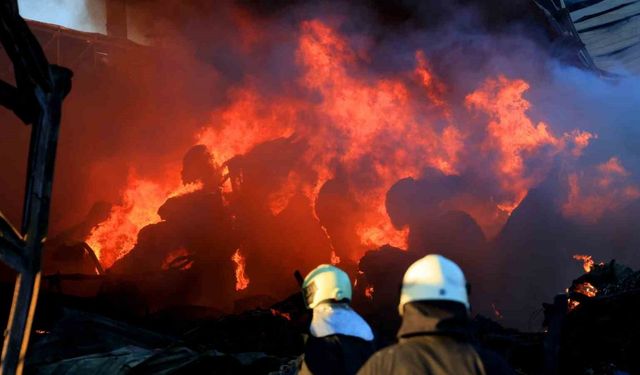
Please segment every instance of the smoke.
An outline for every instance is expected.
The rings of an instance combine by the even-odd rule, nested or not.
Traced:
[[[461,263],[473,283],[479,311],[488,311],[495,302],[510,324],[523,326],[541,302],[562,291],[581,268],[571,255],[591,252],[598,261],[614,257],[623,262],[634,263],[634,248],[640,241],[630,224],[638,215],[637,101],[640,93],[637,77],[606,80],[555,59],[541,18],[525,2],[320,2],[195,2],[129,1],[134,30],[152,42],[152,47],[110,53],[97,69],[79,69],[65,107],[53,199],[52,229],[54,233],[81,221],[96,201],[107,201],[126,208],[124,192],[136,186],[151,186],[152,207],[159,207],[179,184],[182,157],[194,144],[206,144],[218,166],[228,161],[229,172],[243,182],[231,201],[242,241],[226,239],[223,246],[212,233],[191,249],[219,246],[221,261],[228,261],[237,246],[246,257],[250,292],[282,296],[296,287],[288,280],[293,269],[308,270],[336,254],[345,268],[353,269],[364,252],[388,243],[405,247],[412,256],[438,251]],[[204,232],[198,228],[173,227],[177,221],[196,222],[187,208],[177,210],[179,219],[161,221],[154,211],[135,248],[177,250]],[[13,198],[21,189],[19,141],[26,143],[25,128],[10,123],[0,152],[15,175],[3,179],[2,204],[13,217],[20,209]],[[198,302],[216,297],[210,289],[198,296]],[[206,278],[200,284],[203,290],[212,282]]]
[[[68,28],[87,32],[106,33],[106,10],[103,2],[96,0],[19,0],[18,3],[21,16],[26,19],[49,23],[62,26]]]

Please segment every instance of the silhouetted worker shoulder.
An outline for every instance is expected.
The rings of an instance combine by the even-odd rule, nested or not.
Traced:
[[[451,375],[498,375],[515,373],[501,357],[474,344],[471,336],[467,284],[463,273],[455,263],[439,255],[428,255],[411,265],[404,276],[399,307],[402,323],[398,333],[398,343],[375,353],[359,371],[359,375],[395,374],[400,375],[416,374]]]
[[[366,321],[350,307],[349,302],[352,296],[351,283],[347,274],[338,268],[330,265],[321,265],[309,273],[305,279],[302,288],[306,306],[314,311],[306,344],[304,357],[299,374],[308,374],[321,375],[325,374],[348,375],[356,374],[360,368],[374,352],[373,333]]]

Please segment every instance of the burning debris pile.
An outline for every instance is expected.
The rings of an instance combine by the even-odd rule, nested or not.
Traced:
[[[553,305],[545,305],[545,323],[547,330],[546,345],[552,350],[548,354],[551,362],[558,365],[558,373],[567,374],[583,374],[592,373],[603,374],[626,373],[632,374],[640,371],[640,363],[634,353],[637,348],[636,338],[640,332],[640,325],[637,319],[637,313],[640,306],[638,299],[640,292],[640,271],[635,271],[614,261],[596,264],[590,256],[575,256],[583,261],[586,273],[573,281],[566,294],[557,297]]]
[[[145,373],[171,362],[176,373],[205,370],[256,372],[277,369],[299,356],[305,324],[291,271],[306,272],[322,263],[338,264],[355,280],[353,305],[371,321],[383,346],[396,339],[398,286],[408,264],[429,253],[441,253],[462,266],[471,284],[474,311],[516,328],[527,327],[531,312],[570,281],[568,249],[589,248],[598,259],[618,259],[637,268],[636,250],[640,240],[635,224],[640,216],[640,160],[630,139],[637,139],[637,80],[610,82],[566,66],[548,54],[552,44],[540,40],[542,27],[503,30],[499,24],[486,25],[486,9],[462,1],[408,12],[441,16],[398,24],[364,5],[330,7],[294,4],[273,12],[239,2],[212,9],[207,4],[193,7],[202,13],[179,22],[169,17],[160,22],[172,31],[158,35],[160,53],[132,51],[133,62],[115,57],[101,80],[97,75],[77,76],[83,97],[70,98],[71,128],[78,137],[68,151],[83,145],[82,157],[63,155],[63,178],[54,209],[58,229],[44,252],[43,291],[51,303],[41,310],[52,318],[40,317],[35,347],[31,367],[47,373],[121,357],[121,366]],[[638,333],[632,318],[640,275],[616,263],[598,264],[590,256],[578,255],[586,273],[546,310],[547,334],[530,334],[506,329],[486,318],[476,318],[479,339],[506,355],[523,373],[536,374],[558,367],[573,375],[600,368],[640,371],[631,355],[631,333]],[[78,352],[55,352],[67,342],[82,342]],[[103,132],[85,126],[87,113]],[[615,117],[601,104],[615,102]],[[76,327],[85,323],[96,329],[86,333]],[[84,220],[77,213],[94,205]],[[68,338],[66,326],[81,336]],[[104,343],[92,343],[102,334],[108,336]]]
[[[509,324],[524,327],[532,306],[567,283],[565,250],[594,242],[596,256],[631,262],[638,237],[620,223],[638,213],[637,156],[619,144],[614,134],[623,133],[627,111],[613,120],[597,111],[604,99],[582,95],[589,92],[616,96],[627,90],[561,64],[548,54],[550,44],[540,39],[542,24],[514,32],[509,20],[495,21],[492,9],[464,2],[405,9],[407,24],[385,18],[389,9],[379,4],[332,7],[297,3],[272,12],[244,2],[221,5],[219,9],[198,3],[185,19],[145,3],[136,5],[147,13],[161,52],[132,50],[132,60],[114,55],[103,79],[81,74],[77,77],[81,97],[71,97],[67,130],[76,136],[63,154],[55,222],[57,234],[47,244],[44,274],[107,274],[111,288],[117,279],[145,288],[157,308],[180,304],[206,306],[231,313],[235,300],[259,296],[279,300],[292,293],[291,270],[306,272],[320,263],[336,263],[361,279],[364,299],[387,299],[384,282],[375,282],[377,270],[366,265],[366,254],[387,245],[407,252],[408,259],[434,251],[456,260],[467,272],[474,287],[474,306],[487,315],[498,309]],[[502,284],[517,285],[518,297],[496,291]],[[507,2],[500,9],[527,8]],[[543,267],[550,276],[537,281]],[[157,293],[169,284],[174,292]],[[85,127],[87,113],[95,126]],[[61,277],[61,289],[72,283]],[[601,85],[585,90],[582,85]]]
[[[291,374],[299,363],[310,318],[309,311],[304,308],[302,296],[298,293],[278,303],[260,301],[264,307],[227,315],[205,308],[174,308],[152,313],[144,309],[134,309],[126,303],[118,307],[112,306],[113,301],[132,302],[139,297],[122,292],[114,299],[114,295],[83,298],[47,293],[41,297],[41,312],[36,319],[34,341],[27,365],[36,374],[61,373],[83,373],[109,364],[110,373],[164,373],[179,374],[194,371],[213,371],[217,373],[274,374]],[[545,304],[545,331],[523,332],[502,327],[499,313],[492,319],[477,314],[472,323],[474,335],[481,344],[502,354],[520,374],[632,374],[639,370],[635,339],[640,333],[637,315],[640,310],[640,272],[611,261],[593,265],[591,270],[573,281],[566,294],[559,295],[553,304]],[[394,342],[397,328],[397,295],[390,291],[377,290],[369,297],[366,292],[377,279],[385,275],[372,273],[370,279],[359,278],[356,284],[353,304],[373,325],[379,347]],[[389,265],[404,263],[403,251],[384,247],[379,253],[367,255],[365,265],[383,258]],[[242,311],[243,302],[238,302],[237,308]],[[246,306],[256,305],[255,300]]]

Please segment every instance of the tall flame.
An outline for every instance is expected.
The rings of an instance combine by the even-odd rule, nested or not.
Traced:
[[[249,286],[250,280],[245,272],[246,262],[245,257],[240,253],[240,249],[237,249],[233,255],[232,255],[231,259],[235,264],[235,272],[236,282],[235,287],[236,291],[244,290]]]
[[[105,268],[108,268],[119,259],[126,255],[136,244],[139,231],[145,226],[160,222],[161,218],[157,213],[160,206],[169,198],[193,192],[202,188],[201,183],[182,185],[178,183],[171,184],[177,188],[167,188],[158,183],[137,178],[134,173],[130,173],[127,186],[123,194],[122,203],[113,206],[107,219],[93,228],[85,241],[94,251],[97,257]]]
[[[412,70],[393,76],[373,76],[362,68],[362,57],[336,29],[318,20],[307,20],[300,23],[295,60],[299,71],[280,93],[263,93],[257,78],[249,77],[229,91],[226,104],[213,110],[211,122],[194,136],[194,143],[206,145],[217,161],[222,162],[250,151],[258,144],[286,136],[304,140],[306,148],[289,172],[287,180],[272,193],[266,206],[275,217],[286,208],[291,197],[302,192],[314,205],[324,183],[335,177],[339,166],[346,176],[357,176],[357,181],[349,181],[349,187],[361,212],[356,215],[354,229],[361,245],[355,249],[340,249],[340,255],[356,259],[368,248],[389,244],[406,250],[410,228],[397,228],[392,224],[385,205],[386,193],[398,180],[408,177],[420,178],[425,169],[433,168],[447,175],[455,175],[480,163],[495,176],[498,198],[481,203],[462,197],[447,208],[466,210],[486,232],[496,233],[491,228],[499,227],[524,198],[531,187],[542,181],[553,157],[564,150],[577,157],[595,136],[587,132],[574,131],[560,135],[554,134],[547,123],[533,121],[527,113],[531,105],[523,96],[530,86],[526,81],[502,76],[488,79],[456,105],[447,95],[448,88],[433,71],[424,51],[415,51]],[[134,246],[138,232],[143,226],[160,221],[156,210],[179,184],[154,182],[132,179],[125,190],[121,205],[115,207],[108,220],[94,228],[87,241],[99,254],[99,258],[107,268]],[[611,162],[606,173],[620,176],[620,166]],[[525,165],[529,156],[542,160],[532,169]],[[339,260],[332,246],[327,251],[333,263]],[[476,128],[472,115],[479,115],[480,137]],[[233,258],[242,259],[239,250]]]

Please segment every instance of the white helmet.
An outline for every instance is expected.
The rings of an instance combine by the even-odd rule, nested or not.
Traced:
[[[326,264],[322,264],[310,272],[303,281],[302,287],[305,304],[308,308],[312,309],[322,302],[328,300],[336,300],[334,301],[349,300],[352,298],[352,292],[351,283],[348,275],[340,269],[334,266]]]
[[[409,302],[431,300],[445,300],[458,302],[463,304],[469,309],[468,293],[466,280],[462,271],[458,265],[452,261],[440,255],[431,254],[424,257],[413,263],[407,270],[404,275],[400,299],[399,308],[400,315],[403,315],[404,305]]]

